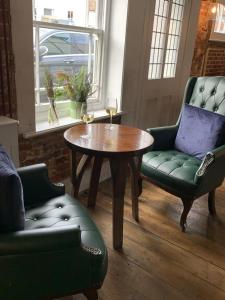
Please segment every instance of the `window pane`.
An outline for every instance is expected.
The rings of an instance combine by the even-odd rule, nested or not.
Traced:
[[[40,91],[40,103],[47,103],[48,101],[45,89],[45,77],[46,71],[52,75],[54,87],[58,92],[58,100],[68,99],[67,94],[60,92],[60,87],[62,84],[59,74],[62,73],[69,75],[78,73],[83,66],[91,76],[95,76],[94,71],[95,65],[96,67],[97,47],[98,39],[96,35],[92,34],[76,32],[55,30],[40,28],[40,30],[34,27],[34,31],[39,30],[39,41],[38,45],[34,44],[35,52],[35,66],[37,62],[38,64],[35,69],[36,89]],[[39,58],[37,61],[36,53],[39,52]]]
[[[214,32],[217,32],[223,34],[225,33],[225,6],[221,4],[218,3],[217,5],[216,14],[216,19],[215,23]]]
[[[42,46],[46,47],[47,52],[46,55],[57,55],[70,54],[72,49],[72,47],[70,33],[54,33],[54,31],[53,30],[53,34],[49,36],[45,39],[40,42],[40,46]]]
[[[176,71],[177,60],[179,47],[181,32],[184,7],[184,0],[172,0],[171,14],[169,24],[169,30],[167,44],[166,48],[165,63],[163,77],[166,78],[170,78],[175,77]]]
[[[156,0],[155,5],[155,12],[153,24],[152,40],[151,43],[149,66],[149,71],[148,78],[151,79],[156,79],[161,78],[162,69],[163,57],[165,45],[166,38],[167,24],[167,20],[169,9],[169,1],[167,0]]]
[[[97,27],[96,13],[97,1],[99,0],[87,0],[89,1],[81,0],[63,0],[65,1],[57,0],[33,0],[33,19],[39,21],[61,24],[80,26],[86,27],[90,26],[93,27]]]

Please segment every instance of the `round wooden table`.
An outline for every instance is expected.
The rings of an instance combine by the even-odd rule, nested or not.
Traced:
[[[143,154],[148,151],[154,140],[150,134],[137,128],[114,124],[113,129],[109,130],[109,124],[100,124],[77,125],[67,130],[64,134],[65,142],[72,151],[72,182],[74,189],[74,197],[78,196],[81,180],[85,170],[92,159],[94,160],[91,175],[88,199],[88,206],[95,206],[98,186],[103,157],[109,159],[113,183],[113,245],[116,250],[122,248],[123,240],[123,218],[124,198],[127,169],[128,164],[131,170],[132,208],[133,217],[138,221],[138,180],[142,157]],[[76,155],[77,151],[83,154],[83,155],[78,165]],[[89,137],[81,137],[86,135]]]

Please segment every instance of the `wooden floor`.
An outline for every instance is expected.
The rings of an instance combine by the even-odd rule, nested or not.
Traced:
[[[180,200],[148,183],[144,183],[144,189],[140,199],[140,222],[136,223],[132,218],[131,213],[130,187],[128,182],[125,202],[124,225],[124,247],[121,253],[112,249],[112,230],[111,213],[112,209],[111,190],[111,181],[106,181],[100,185],[97,203],[95,210],[89,210],[92,217],[98,226],[102,233],[108,248],[109,260],[108,272],[103,286],[99,293],[99,300],[156,300],[163,299],[170,300],[196,299],[209,300],[225,299],[225,185],[216,192],[216,203],[218,216],[214,219],[208,215],[207,202],[205,197],[195,201],[194,205],[189,215],[187,233],[182,233],[178,225],[182,208]],[[81,294],[71,297],[63,298],[60,300],[76,300],[86,299]],[[81,196],[82,203],[86,203],[86,196],[84,192]]]

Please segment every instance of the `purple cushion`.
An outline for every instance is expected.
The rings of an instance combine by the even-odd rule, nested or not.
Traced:
[[[206,153],[212,150],[216,147],[222,144],[225,131],[225,116],[197,107],[187,104],[184,105],[182,113],[179,127],[175,142],[175,148],[180,151],[185,153],[196,157],[200,159],[204,157]]]
[[[21,181],[12,161],[3,147],[0,144],[0,192],[1,190],[0,197],[0,232],[8,232],[20,230],[24,229],[25,217],[24,211],[23,192]]]

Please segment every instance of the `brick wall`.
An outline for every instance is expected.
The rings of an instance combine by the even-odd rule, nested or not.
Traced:
[[[210,47],[210,45],[206,52],[206,57],[203,70],[203,74],[206,76],[225,75],[225,47]]]
[[[0,0],[0,115],[3,115],[16,118],[16,101],[15,84],[15,80],[14,76],[15,72],[13,56],[12,47],[11,29],[10,22],[10,9],[9,0]]]
[[[64,142],[63,136],[64,130],[54,132],[47,134],[27,139],[26,139],[21,135],[19,138],[19,145],[20,161],[22,166],[39,163],[43,162],[47,164],[49,171],[50,178],[56,182],[69,176],[70,174],[70,155],[69,151]]]

